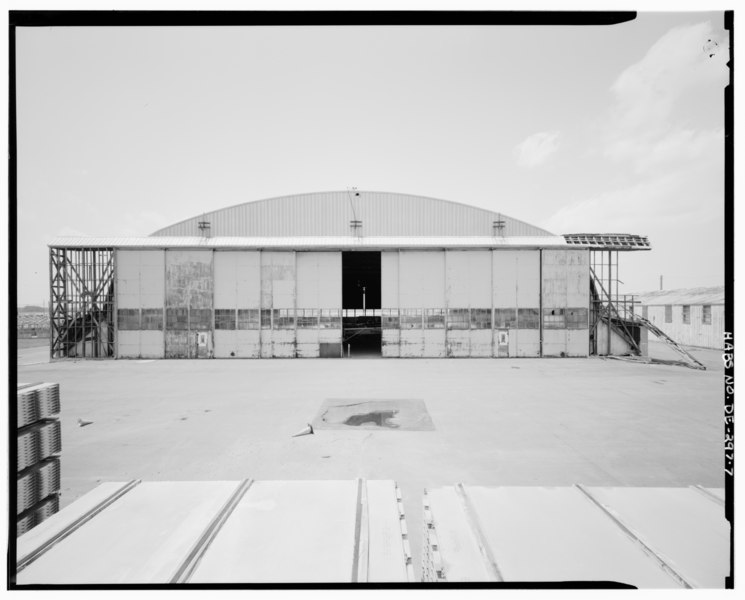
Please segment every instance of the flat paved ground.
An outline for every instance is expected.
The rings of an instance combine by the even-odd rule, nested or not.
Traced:
[[[723,487],[723,375],[719,352],[694,351],[711,368],[702,372],[678,366],[637,364],[597,358],[579,359],[324,360],[92,361],[45,363],[45,348],[19,350],[19,382],[60,382],[62,411],[62,506],[67,505],[105,480],[330,479],[397,479],[403,490],[416,567],[420,562],[421,489],[452,484],[565,486],[575,484],[621,486],[688,486]],[[319,430],[312,436],[290,437],[315,417],[325,399],[423,399],[436,429],[432,431]],[[78,418],[94,422],[79,428]]]

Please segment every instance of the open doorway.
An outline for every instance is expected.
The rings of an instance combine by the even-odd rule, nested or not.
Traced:
[[[381,326],[381,252],[350,251],[342,253],[342,305],[343,347],[344,355],[352,358],[381,356],[382,339]]]

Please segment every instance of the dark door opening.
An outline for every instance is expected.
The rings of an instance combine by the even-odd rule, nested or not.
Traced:
[[[381,326],[381,252],[350,251],[342,253],[342,302],[343,350],[345,356],[356,357],[366,357],[381,356],[382,339]]]

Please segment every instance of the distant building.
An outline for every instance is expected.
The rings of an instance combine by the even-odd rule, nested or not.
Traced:
[[[649,292],[636,295],[636,299],[642,303],[642,315],[680,344],[684,345],[716,349],[723,349],[724,321],[724,286],[719,286]]]

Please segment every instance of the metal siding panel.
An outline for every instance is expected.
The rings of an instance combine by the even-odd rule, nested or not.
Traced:
[[[140,307],[139,251],[126,251],[118,250],[116,258],[116,275],[117,307],[120,309],[131,309]]]
[[[540,354],[540,334],[538,329],[519,329],[515,331],[517,338],[517,342],[516,355],[519,357],[538,357]]]
[[[493,304],[494,308],[513,308],[517,306],[518,283],[519,272],[518,269],[518,254],[516,251],[504,250],[493,250],[492,276],[493,280]]]
[[[589,353],[589,329],[582,329],[578,330],[567,330],[566,335],[566,352],[568,357],[587,357]]]
[[[425,329],[423,332],[423,352],[422,356],[427,357],[436,358],[447,357],[446,337],[446,333],[445,329]]]
[[[266,235],[270,236],[293,235],[349,235],[349,222],[354,218],[363,221],[363,235],[437,235],[488,236],[493,234],[493,222],[501,218],[505,223],[502,236],[531,235],[543,236],[549,232],[508,216],[465,204],[427,197],[385,192],[359,191],[359,197],[348,191],[332,191],[279,197],[251,202],[206,213],[157,231],[154,236],[168,236],[199,235],[198,222],[204,219],[210,222],[212,236],[239,235]]]
[[[492,329],[487,330],[470,330],[470,357],[492,357]]]
[[[400,357],[408,357],[419,358],[424,355],[424,335],[422,330],[400,330],[400,340],[399,344],[400,348]]]
[[[295,296],[296,284],[294,252],[266,251],[262,253],[261,266],[261,276],[262,308],[286,309],[295,308]]]
[[[221,309],[238,308],[237,293],[237,259],[240,252],[226,251],[222,251],[214,253],[214,303],[215,307]]]
[[[541,286],[540,275],[540,255],[539,251],[516,251],[518,279],[517,286],[517,304],[518,308],[538,308],[540,303],[540,290]]]
[[[589,250],[567,250],[567,271],[566,275],[567,279],[567,306],[572,307],[589,307]]]
[[[213,291],[212,250],[171,250],[166,253],[166,307],[173,307],[212,308]]]
[[[319,331],[319,343],[341,343],[342,339],[342,329],[332,329],[320,328]]]
[[[164,358],[164,335],[163,331],[140,331],[140,356],[143,358]]]
[[[400,357],[400,331],[397,329],[384,329],[382,332],[382,356],[386,358]]]
[[[319,296],[320,290],[319,263],[318,253],[314,252],[298,252],[296,268],[297,270],[297,307],[304,309],[313,309],[321,308]]]
[[[385,251],[381,253],[381,304],[382,308],[398,308],[399,289],[398,285],[399,277],[399,255],[398,251]]]
[[[260,332],[260,354],[261,358],[272,358],[273,354],[272,334],[272,330],[268,329],[261,329]]]
[[[296,339],[295,330],[272,330],[272,357],[277,358],[294,358],[296,354]]]
[[[179,237],[103,238],[57,238],[47,246],[54,248],[79,248],[184,249],[202,250],[207,249],[258,250],[324,250],[357,249],[364,248],[373,250],[424,249],[478,249],[507,248],[522,249],[555,248],[565,249],[569,247],[562,236],[524,236],[504,237],[482,236],[371,236],[361,237],[347,235],[341,236],[276,236],[258,235],[251,237],[242,236],[205,238],[193,236]]]
[[[566,330],[553,330],[544,328],[543,335],[543,355],[547,357],[559,357],[563,355],[566,356],[567,350],[567,334]]]
[[[447,330],[447,353],[449,357],[466,357],[470,356],[470,330]]]
[[[140,355],[140,337],[138,331],[119,331],[117,338],[117,356],[120,358],[138,358]]]
[[[237,281],[236,289],[237,297],[237,308],[246,309],[255,309],[260,308],[260,295],[261,275],[260,252],[256,251],[242,251],[237,253],[236,262],[237,271],[236,275]]]
[[[341,275],[342,271],[341,262],[341,252],[297,252],[297,308],[334,309],[341,309]]]
[[[400,276],[399,278],[400,308],[445,308],[445,251],[401,251],[399,261]]]

